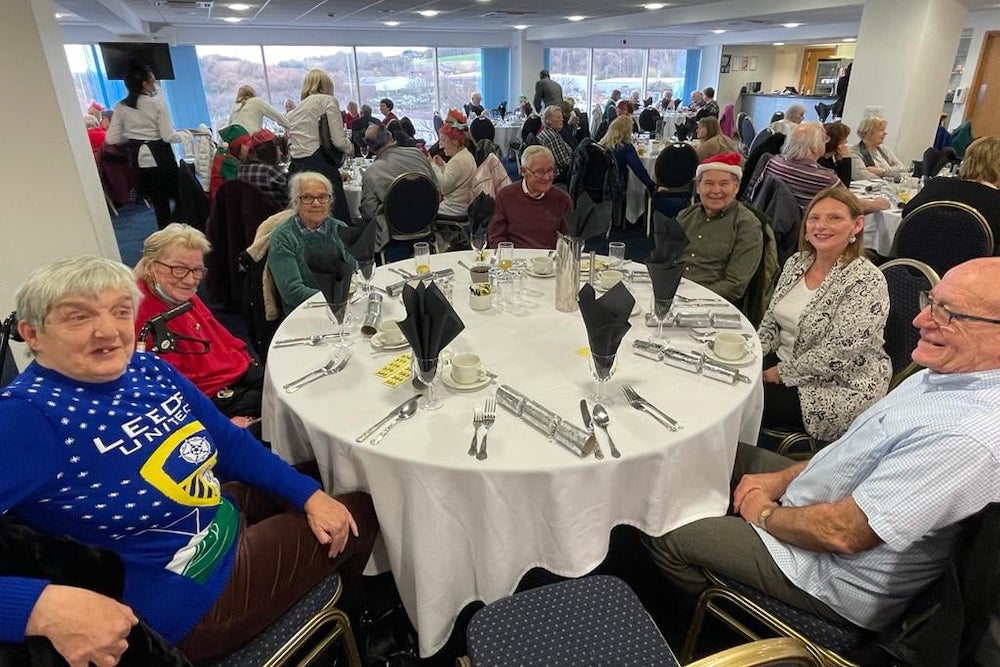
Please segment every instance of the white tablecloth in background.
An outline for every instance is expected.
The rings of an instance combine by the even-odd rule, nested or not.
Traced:
[[[894,238],[902,219],[902,214],[898,207],[865,215],[864,239],[865,247],[873,250],[883,256],[890,257]]]
[[[737,441],[755,442],[763,403],[759,361],[743,369],[753,382],[729,386],[633,355],[631,340],[652,334],[639,316],[621,346],[618,371],[611,382],[610,429],[623,457],[602,459],[580,459],[500,409],[489,439],[489,458],[483,462],[468,456],[474,402],[482,402],[494,387],[472,392],[453,392],[439,383],[444,404],[437,412],[424,411],[397,426],[379,446],[355,444],[354,438],[413,393],[409,383],[391,390],[372,373],[397,353],[370,354],[366,341],[355,343],[352,360],[340,374],[320,380],[289,395],[279,387],[325,362],[332,349],[307,346],[271,349],[267,364],[263,411],[265,435],[278,455],[292,463],[316,457],[327,488],[336,493],[362,489],[373,495],[385,550],[377,549],[369,568],[392,571],[407,612],[418,630],[422,655],[437,652],[450,635],[457,612],[474,599],[488,603],[511,594],[525,572],[538,566],[563,576],[581,576],[595,568],[607,555],[611,528],[626,523],[654,536],[701,518],[724,515],[729,502],[729,482]],[[477,352],[500,379],[579,425],[579,399],[590,396],[593,386],[586,360],[576,352],[588,343],[580,314],[554,310],[554,278],[529,280],[529,287],[542,293],[522,315],[470,311],[468,304],[468,273],[456,267],[455,306],[467,328],[450,346],[455,353]],[[636,389],[687,427],[674,434],[625,404],[620,395],[622,383],[631,382]],[[283,322],[276,339],[330,331],[331,325],[323,309],[299,308]],[[432,269],[456,266],[457,259],[471,260],[471,251],[431,256]],[[386,316],[401,320],[405,313],[399,299],[385,299]],[[373,283],[384,286],[399,279],[380,266]],[[648,283],[633,288],[644,311],[651,295]],[[684,330],[672,332],[679,347],[696,347]],[[703,294],[706,289],[684,282],[681,295]],[[515,257],[542,253],[517,249]],[[754,331],[744,319],[744,331]]]
[[[353,179],[344,183],[344,189],[347,201],[348,209],[353,220],[361,220],[360,210],[361,194],[361,182],[357,179]]]
[[[495,137],[494,142],[500,149],[506,155],[511,141],[515,139],[520,141],[520,135],[521,123],[507,125],[495,125]]]

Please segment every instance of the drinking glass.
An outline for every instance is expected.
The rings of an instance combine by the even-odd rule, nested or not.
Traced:
[[[609,245],[609,269],[621,270],[624,264],[625,252],[625,243],[621,242],[611,242]]]
[[[414,249],[415,271],[419,277],[430,273],[430,250],[429,243],[425,242],[419,242],[414,244]]]
[[[363,292],[366,297],[371,293],[371,282],[373,275],[375,264],[374,258],[367,260],[358,260],[358,270],[362,278],[362,286]]]
[[[484,231],[473,233],[470,237],[470,243],[475,252],[474,261],[477,263],[483,263],[486,259],[485,254],[485,250],[488,240],[488,234]]]
[[[349,300],[341,302],[328,304],[328,311],[333,322],[338,325],[339,335],[338,340],[335,347],[344,349],[353,344],[353,340],[348,336],[347,326],[349,322],[350,315],[349,310]]]
[[[615,370],[615,355],[597,355],[591,352],[590,363],[591,371],[595,381],[594,393],[591,397],[594,403],[607,404],[613,402],[611,397],[606,390],[607,383],[613,375]]]
[[[654,296],[653,301],[652,313],[657,323],[657,330],[655,338],[659,340],[664,340],[663,329],[665,323],[669,316],[672,305],[673,299],[656,299]]]
[[[420,408],[431,411],[441,408],[441,401],[438,397],[434,385],[437,372],[439,359],[436,357],[431,359],[414,357],[412,366],[413,372],[419,381],[425,385],[426,391]]]
[[[513,256],[514,244],[511,242],[500,242],[498,245],[498,262],[499,268],[505,271],[509,270],[513,264]]]

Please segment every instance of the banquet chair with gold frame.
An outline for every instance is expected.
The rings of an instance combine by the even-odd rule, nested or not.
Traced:
[[[457,667],[493,667],[534,664],[550,667],[575,667],[600,664],[639,665],[646,667],[673,667],[681,665],[633,591],[621,580],[610,576],[596,575],[557,583],[521,592],[494,602],[476,612],[470,621],[466,633],[469,655],[456,660]],[[799,640],[780,638],[736,647],[693,663],[697,667],[750,667],[760,665],[821,665],[818,655]]]
[[[995,240],[991,229],[981,212],[964,203],[953,201],[935,201],[920,205],[904,217],[894,237],[891,255],[895,257],[915,259],[925,263],[941,276],[956,265],[975,258],[992,256],[995,248]]]
[[[921,309],[919,293],[923,291],[930,291],[940,280],[937,274],[932,268],[920,261],[903,258],[889,261],[879,267],[885,277],[889,293],[890,308],[884,331],[884,348],[890,358],[893,373],[889,387],[890,391],[911,375],[922,367],[912,361],[911,355],[919,339],[919,330],[911,324]]]
[[[434,251],[438,251],[434,228],[438,212],[439,196],[436,185],[427,176],[414,172],[406,172],[396,177],[388,187],[381,208],[387,223],[390,242],[401,242],[412,247],[412,242],[427,241],[433,245]],[[382,265],[386,263],[385,247],[380,252]]]

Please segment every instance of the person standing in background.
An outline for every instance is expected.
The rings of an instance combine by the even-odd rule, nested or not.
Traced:
[[[228,125],[239,125],[245,128],[252,135],[263,128],[263,117],[268,117],[280,126],[287,129],[289,125],[286,116],[277,111],[266,102],[257,96],[255,89],[249,85],[241,85],[237,92],[236,101],[229,118]]]
[[[561,85],[551,79],[548,69],[542,69],[539,75],[539,79],[535,85],[535,91],[533,105],[536,111],[540,112],[544,108],[552,105],[557,106],[562,102],[563,96],[563,91]]]

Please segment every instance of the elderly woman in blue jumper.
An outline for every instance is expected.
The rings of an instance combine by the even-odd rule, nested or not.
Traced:
[[[124,594],[120,602],[80,589],[33,578],[0,577],[0,640],[19,642],[32,635],[45,635],[72,664],[114,665],[126,647],[125,637],[138,616],[196,661],[229,652],[263,630],[323,578],[338,568],[350,581],[360,577],[378,528],[370,498],[361,492],[332,498],[311,478],[288,466],[218,411],[208,398],[169,364],[153,354],[135,352],[134,314],[139,296],[134,275],[127,267],[108,259],[84,256],[64,259],[34,270],[17,294],[18,330],[36,359],[0,394],[0,430],[4,435],[5,473],[0,479],[0,512],[11,512],[31,528],[116,552],[124,565]]]
[[[819,192],[807,208],[800,237],[799,252],[788,259],[759,329],[763,355],[765,402],[763,421],[764,426],[798,428],[825,442],[840,437],[858,415],[887,393],[892,368],[883,347],[883,333],[889,309],[888,289],[882,273],[864,257],[862,243],[865,216],[860,201],[845,188],[839,185]]]
[[[267,261],[267,267],[280,294],[285,315],[289,313],[319,290],[306,261],[307,254],[337,250],[349,263],[356,263],[339,236],[339,230],[346,227],[346,223],[335,218],[331,214],[334,197],[332,184],[324,175],[316,172],[299,172],[292,177],[289,188],[290,213],[285,221],[277,225],[270,233]]]

